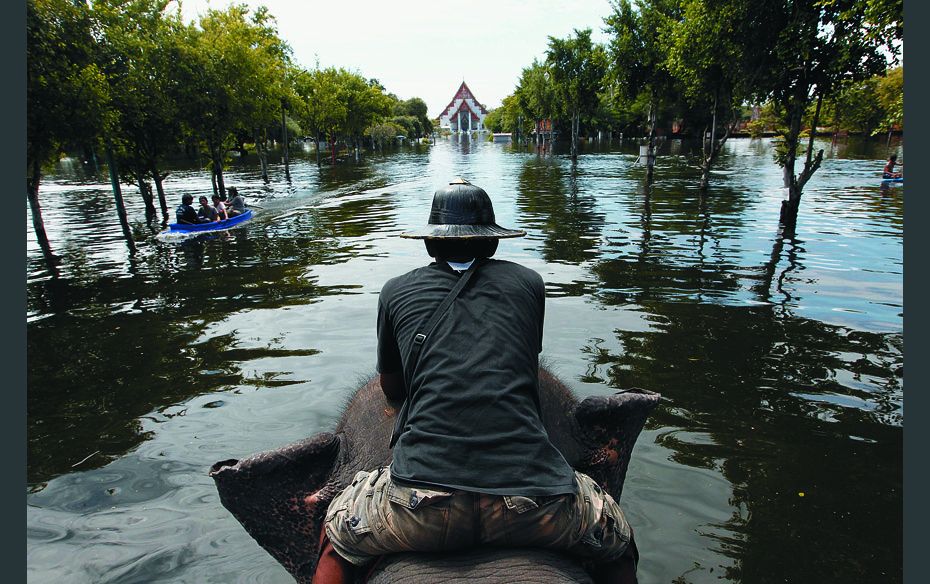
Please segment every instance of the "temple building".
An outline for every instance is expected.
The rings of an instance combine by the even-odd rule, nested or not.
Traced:
[[[465,82],[463,81],[452,100],[439,116],[440,127],[449,128],[453,133],[464,132],[480,132],[485,131],[483,124],[484,120],[488,113],[485,107],[477,101]]]

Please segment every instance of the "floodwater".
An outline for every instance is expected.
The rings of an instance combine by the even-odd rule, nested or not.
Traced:
[[[256,217],[238,229],[183,241],[161,241],[158,225],[147,226],[137,189],[124,187],[134,240],[129,244],[116,221],[108,179],[67,160],[45,178],[40,191],[49,239],[63,261],[54,274],[46,267],[28,220],[28,575],[32,582],[289,582],[289,577],[220,504],[207,470],[215,460],[240,458],[333,428],[352,389],[374,371],[376,298],[383,281],[428,261],[421,244],[396,235],[426,221],[432,192],[456,175],[466,177],[492,195],[499,224],[528,231],[527,238],[502,241],[497,255],[539,271],[548,285],[543,358],[582,398],[636,385],[664,395],[634,451],[622,502],[642,552],[640,583],[898,582],[902,581],[903,326],[903,185],[881,188],[878,177],[888,150],[883,142],[822,143],[826,159],[805,190],[795,235],[778,235],[778,208],[784,192],[769,140],[731,139],[704,199],[696,188],[699,173],[689,145],[669,140],[659,153],[655,183],[647,188],[634,143],[587,146],[574,173],[566,155],[540,156],[499,144],[451,140],[318,168],[309,155],[295,156],[288,184],[281,163],[273,163],[271,184],[262,184],[256,159],[234,160],[225,178],[256,205]],[[196,163],[174,168],[166,184],[172,211],[183,192],[210,193],[209,175]]]

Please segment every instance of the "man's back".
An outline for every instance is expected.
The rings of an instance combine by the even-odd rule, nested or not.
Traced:
[[[198,217],[197,213],[191,205],[185,203],[181,203],[176,210],[176,217],[177,223],[186,224],[194,224],[198,223]]]
[[[541,276],[522,266],[507,261],[484,260],[471,280],[424,343],[411,381],[412,397],[406,429],[394,447],[393,476],[403,480],[492,494],[551,495],[573,492],[573,471],[549,440],[539,416],[537,388],[538,354],[541,349],[545,291]],[[413,338],[460,277],[444,262],[437,262],[390,280],[383,288],[379,304],[379,370],[383,373],[410,369],[407,361]]]

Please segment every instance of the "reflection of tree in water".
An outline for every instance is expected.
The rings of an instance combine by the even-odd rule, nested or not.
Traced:
[[[595,264],[592,269],[599,281],[596,296],[611,305],[621,302],[647,303],[657,298],[702,300],[706,296],[724,296],[733,294],[740,289],[739,277],[734,274],[735,266],[719,258],[719,236],[713,229],[709,204],[714,206],[717,199],[683,202],[681,196],[666,200],[664,193],[659,200],[671,218],[654,219],[653,208],[657,205],[654,185],[641,185],[636,202],[641,208],[631,210],[635,218],[627,225],[629,234],[626,240],[612,246],[611,251],[616,250],[620,252],[617,257],[606,257]],[[730,213],[739,213],[739,206],[730,201],[716,203],[716,208],[723,208]],[[695,209],[684,210],[677,207],[686,203]],[[661,221],[661,229],[655,229],[655,221]],[[676,206],[669,212],[669,205]],[[632,232],[638,228],[638,236]]]
[[[598,245],[604,222],[604,214],[596,211],[596,200],[588,194],[579,192],[576,174],[563,172],[560,159],[552,158],[531,158],[526,161],[519,174],[516,205],[521,212],[522,225],[542,231],[544,235],[543,256],[547,261],[578,264],[594,260],[598,255]]]
[[[748,509],[748,515],[736,514],[724,527],[741,535],[744,541],[721,542],[724,552],[738,560],[738,572],[729,576],[744,582],[900,581],[901,551],[900,543],[902,386],[897,374],[902,362],[901,336],[858,332],[784,315],[770,306],[748,308],[661,302],[647,306],[655,329],[648,332],[616,331],[623,349],[613,355],[603,347],[589,347],[593,381],[600,376],[612,387],[641,386],[662,392],[667,404],[651,417],[656,427],[675,428],[659,438],[680,464],[719,469],[734,487],[732,505]],[[816,541],[831,541],[838,553],[833,557],[812,556],[806,546]],[[689,441],[688,433],[708,434],[712,440]],[[868,526],[869,537],[863,537],[863,526]]]
[[[238,312],[312,303],[324,296],[345,293],[345,288],[322,288],[307,271],[313,265],[343,262],[360,255],[373,254],[364,238],[394,219],[390,198],[350,198],[325,209],[311,208],[278,222],[266,223],[264,235],[244,228],[220,234],[213,239],[198,238],[179,245],[147,245],[130,261],[129,274],[100,272],[78,247],[65,257],[63,277],[27,283],[27,313],[49,315],[27,326],[28,481],[34,484],[72,470],[70,466],[96,451],[100,453],[79,466],[84,469],[100,466],[145,441],[138,419],[146,414],[199,395],[239,385],[266,386],[290,384],[300,381],[246,378],[240,364],[254,359],[316,354],[315,348],[237,348],[233,336],[200,339],[210,325]]]
[[[741,541],[717,536],[723,552],[738,561],[726,577],[743,582],[900,581],[902,552],[900,537],[902,445],[902,340],[899,334],[866,333],[793,316],[787,303],[749,307],[675,301],[686,297],[739,287],[731,266],[717,266],[712,270],[676,265],[650,247],[650,213],[643,213],[644,230],[638,258],[602,262],[593,270],[602,280],[604,304],[625,304],[632,299],[647,313],[653,328],[648,332],[616,331],[621,348],[614,354],[598,343],[584,348],[591,364],[585,380],[617,387],[641,386],[661,392],[667,402],[651,418],[655,427],[675,428],[662,434],[659,441],[674,451],[673,458],[684,465],[719,469],[734,487],[732,505],[749,513],[737,513],[722,527],[741,536]],[[793,239],[783,273],[776,272],[787,237],[779,237],[754,289],[760,300],[767,301],[787,272],[798,269],[803,250]],[[810,554],[809,544],[828,540],[838,553],[830,557]],[[695,433],[712,438],[692,440]]]

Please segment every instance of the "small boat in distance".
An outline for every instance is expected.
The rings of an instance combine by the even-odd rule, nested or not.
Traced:
[[[248,209],[243,213],[227,219],[216,222],[193,224],[172,223],[168,225],[169,231],[174,232],[204,232],[224,230],[245,222],[252,218],[253,214],[252,209]]]

